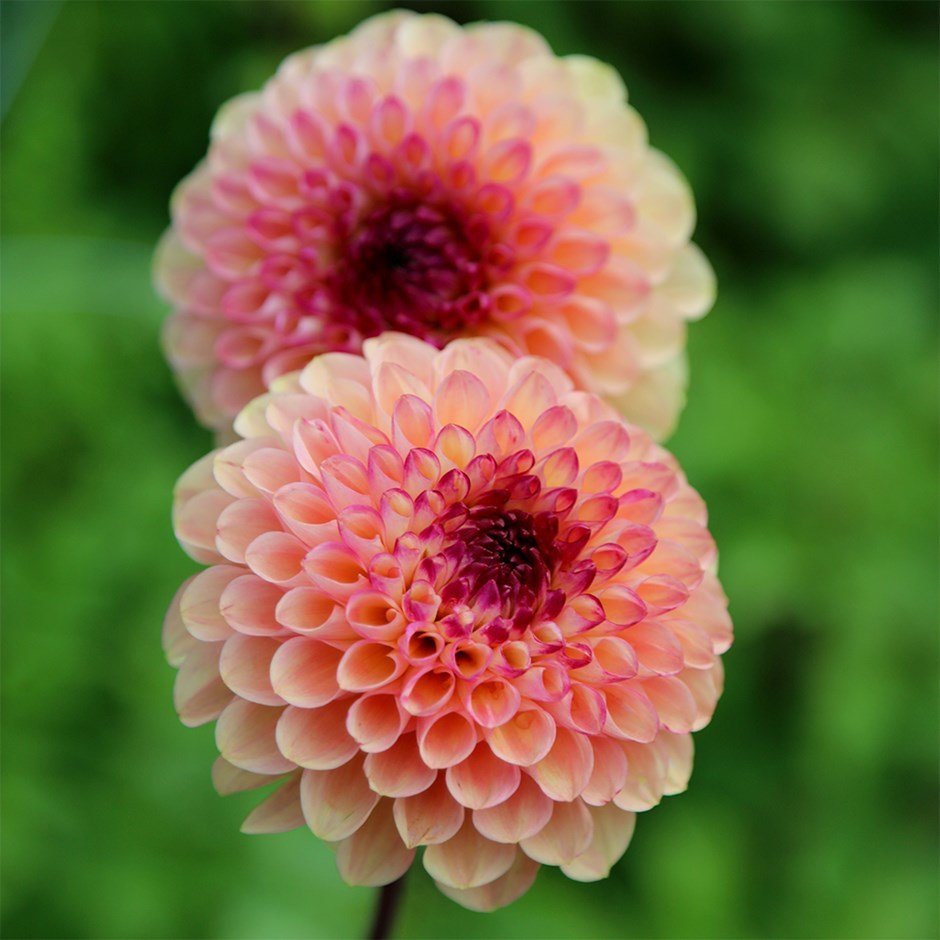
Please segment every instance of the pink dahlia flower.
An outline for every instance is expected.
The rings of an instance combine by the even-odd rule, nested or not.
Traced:
[[[172,199],[173,223],[156,254],[156,283],[175,309],[164,335],[167,353],[202,422],[220,429],[277,378],[325,351],[360,351],[363,339],[388,330],[407,332],[440,346],[458,336],[492,336],[517,354],[541,354],[559,365],[582,387],[607,397],[631,419],[660,437],[672,427],[684,398],[684,321],[705,313],[713,300],[713,278],[707,262],[689,240],[694,222],[693,202],[686,183],[668,159],[648,146],[644,124],[626,102],[625,88],[612,68],[584,56],[555,57],[539,35],[513,24],[479,24],[462,29],[445,17],[397,12],[369,19],[347,37],[291,56],[260,93],[241,96],[223,108],[214,124],[208,156],[180,186]]]
[[[602,879],[630,843],[635,814],[684,789],[692,767],[691,733],[708,723],[723,685],[721,660],[732,636],[704,506],[670,455],[545,359],[513,356],[489,340],[456,340],[443,350],[405,335],[389,334],[364,342],[364,356],[325,353],[247,407],[234,423],[241,440],[202,459],[181,478],[176,492],[175,531],[190,556],[212,566],[183,585],[168,614],[164,640],[170,661],[180,668],[174,693],[180,717],[191,726],[217,719],[215,785],[223,793],[282,782],[245,820],[246,832],[278,831],[305,824],[335,847],[340,873],[351,884],[380,885],[400,877],[423,845],[423,864],[444,893],[473,910],[509,904],[530,886],[540,864],[555,865],[578,880]]]

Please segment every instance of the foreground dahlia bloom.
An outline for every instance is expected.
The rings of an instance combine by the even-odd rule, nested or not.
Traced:
[[[179,187],[172,201],[173,222],[155,258],[157,286],[175,308],[164,335],[169,358],[203,423],[225,430],[240,409],[277,379],[325,351],[360,351],[363,339],[392,329],[441,345],[458,336],[489,335],[519,354],[541,354],[561,366],[579,386],[606,396],[631,419],[661,437],[672,427],[684,398],[684,321],[705,313],[713,301],[712,271],[689,239],[694,223],[693,200],[681,175],[663,155],[649,148],[643,122],[626,103],[626,91],[613,69],[585,56],[555,57],[539,35],[513,24],[480,24],[463,29],[444,17],[398,12],[371,18],[348,36],[290,57],[260,93],[238,97],[219,112],[207,157]]]
[[[365,341],[364,356],[324,354],[243,410],[234,427],[244,439],[199,461],[178,482],[175,515],[176,534],[191,556],[211,566],[182,587],[166,619],[165,644],[169,660],[180,668],[174,694],[181,719],[190,726],[217,719],[215,783],[221,793],[283,782],[245,821],[249,833],[307,826],[335,846],[340,873],[351,884],[382,885],[399,877],[424,845],[423,864],[444,893],[473,910],[507,905],[530,886],[540,864],[556,865],[575,880],[602,879],[629,844],[636,813],[685,788],[693,759],[690,733],[708,723],[723,685],[720,656],[732,639],[703,504],[670,455],[546,360],[513,357],[489,340],[457,340],[442,351],[402,334]]]

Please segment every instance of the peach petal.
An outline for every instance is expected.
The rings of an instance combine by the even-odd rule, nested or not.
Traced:
[[[486,731],[485,737],[495,755],[509,763],[525,767],[535,764],[545,758],[554,744],[556,733],[555,723],[551,716],[539,708],[521,709],[514,717],[504,724]]]
[[[563,728],[557,728],[555,741],[546,757],[531,766],[528,771],[547,795],[557,801],[570,802],[580,795],[587,786],[593,770],[593,753],[589,740],[582,734]]]
[[[283,779],[283,775],[276,775],[256,774],[237,767],[220,756],[214,762],[212,768],[212,778],[213,786],[220,795],[224,796],[259,788],[267,785],[279,779]]]
[[[277,516],[267,502],[261,499],[240,499],[226,507],[220,515],[217,524],[216,547],[221,554],[232,562],[244,563],[246,549],[256,538],[273,529],[279,528]]]
[[[280,645],[270,662],[270,684],[277,695],[289,704],[305,708],[315,708],[328,703],[338,696],[340,691],[336,678],[337,668],[343,652],[318,640],[306,637],[296,637]]]
[[[538,833],[521,841],[520,846],[529,857],[543,864],[558,865],[566,865],[587,849],[590,844],[593,833],[593,823],[591,814],[581,799],[576,799],[570,802],[555,802],[550,821]]]
[[[251,542],[245,553],[245,560],[251,570],[262,579],[275,584],[289,586],[298,579],[307,550],[306,546],[296,538],[284,532],[272,531],[259,536]]]
[[[437,777],[437,770],[427,766],[422,759],[413,734],[409,733],[399,738],[390,748],[380,752],[368,754],[365,759],[365,772],[372,790],[384,796],[393,797],[411,796],[426,790]]]
[[[666,757],[668,765],[664,788],[664,795],[674,795],[685,791],[688,785],[692,770],[694,754],[694,746],[692,736],[688,734],[674,734],[664,731],[658,736],[656,744]]]
[[[271,662],[280,647],[280,641],[269,637],[241,635],[237,634],[224,641],[219,666],[221,676],[226,685],[239,697],[262,705],[284,705],[284,700],[272,687],[270,672]]]
[[[284,632],[283,628],[274,615],[283,594],[282,589],[250,573],[243,573],[224,588],[219,603],[220,613],[230,627],[242,634],[257,635],[270,635]]]
[[[213,642],[223,640],[232,634],[231,628],[220,612],[220,602],[226,588],[233,580],[244,573],[244,569],[228,565],[219,565],[207,569],[196,575],[188,584],[179,597],[179,611],[183,624],[192,636],[205,642]]]
[[[316,588],[306,587],[297,587],[282,595],[276,607],[276,616],[279,624],[297,633],[310,635],[326,641],[340,640],[354,640],[356,636],[346,622],[344,608],[332,598]]]
[[[645,691],[634,688],[627,683],[620,683],[606,687],[605,691],[607,703],[607,719],[605,730],[616,737],[645,743],[653,740],[660,726],[659,717],[656,709]]]
[[[607,877],[613,864],[620,859],[628,847],[634,831],[636,818],[634,813],[621,810],[616,806],[613,804],[592,808],[593,832],[589,846],[573,860],[561,866],[561,870],[572,879],[585,882],[600,880]]]
[[[215,533],[217,520],[222,511],[233,501],[232,497],[220,490],[210,490],[198,494],[189,499],[174,512],[174,529],[176,536],[184,550],[195,560],[203,564],[215,564],[226,560],[215,550]]]
[[[215,719],[231,701],[232,694],[222,681],[219,672],[219,658],[223,643],[200,643],[184,660],[177,674],[173,689],[174,705],[183,724],[194,727]]]
[[[534,882],[540,866],[521,852],[517,852],[512,865],[506,873],[484,885],[467,889],[457,889],[437,881],[437,887],[448,897],[464,907],[474,911],[486,912],[507,906],[527,892]]]
[[[494,678],[478,682],[468,689],[464,682],[458,687],[470,717],[482,728],[495,728],[509,722],[519,709],[521,698],[519,690],[512,684],[502,679]]]
[[[667,769],[665,756],[657,749],[644,745],[631,742],[622,742],[628,765],[628,773],[626,782],[623,788],[614,798],[614,804],[624,810],[635,812],[645,811],[657,805],[663,796]]]
[[[458,712],[449,712],[442,715],[419,719],[417,727],[417,740],[422,758],[429,767],[444,769],[462,761],[471,753],[478,740],[476,728],[466,717]]]
[[[652,703],[664,728],[675,733],[685,733],[693,730],[697,712],[696,702],[688,687],[678,678],[670,676],[662,676],[643,680],[643,690]]]
[[[366,579],[363,564],[359,557],[342,542],[326,542],[313,547],[303,560],[303,570],[312,581],[325,593],[336,600],[345,603],[352,594],[366,585]]]
[[[630,644],[635,651],[644,676],[653,675],[667,676],[679,673],[684,665],[683,650],[674,632],[664,625],[650,619],[633,626],[629,631]]]
[[[336,679],[341,689],[353,692],[362,692],[373,691],[389,684],[403,672],[406,665],[393,645],[366,640],[359,640],[346,650],[337,666]]]
[[[273,504],[280,518],[291,532],[300,539],[311,545],[326,541],[335,541],[339,536],[339,531],[336,521],[336,511],[324,492],[319,486],[302,482],[295,482],[282,487],[274,494]]]
[[[439,427],[454,424],[467,428],[471,433],[476,431],[489,414],[492,406],[491,399],[486,387],[481,380],[469,372],[459,369],[447,374],[436,390],[433,407],[434,417]]]
[[[524,427],[532,426],[543,413],[556,404],[556,393],[550,381],[542,372],[533,370],[521,378],[504,396],[502,407],[516,418]]]
[[[276,743],[282,754],[293,763],[305,768],[316,770],[331,770],[344,764],[354,756],[358,749],[356,742],[346,731],[345,723],[349,700],[337,700],[315,709],[309,709],[287,706],[276,725]]]
[[[304,770],[300,781],[300,799],[304,820],[315,835],[329,842],[335,842],[348,838],[362,826],[381,798],[370,789],[363,770],[361,758],[357,758],[338,768],[330,770]]]
[[[336,860],[340,875],[347,884],[374,887],[385,885],[395,881],[407,871],[414,859],[415,851],[405,846],[396,828],[392,814],[392,804],[390,800],[381,800],[366,821],[356,832],[338,844]]]
[[[519,785],[521,774],[517,766],[508,763],[495,756],[486,742],[481,742],[464,761],[448,768],[446,772],[447,787],[458,802],[469,809],[476,810],[498,805],[508,799]]]
[[[405,628],[405,618],[392,597],[378,591],[364,590],[352,595],[346,605],[346,618],[353,630],[362,638],[381,641],[397,639]]]
[[[516,850],[514,846],[494,842],[483,837],[475,828],[470,820],[466,820],[460,830],[449,840],[443,843],[429,845],[425,851],[423,860],[425,869],[436,881],[453,888],[463,889],[476,887],[489,883],[507,872],[515,860]]]
[[[347,717],[347,730],[365,753],[375,753],[384,751],[393,745],[403,731],[408,721],[408,716],[399,703],[398,698],[395,694],[374,693],[358,697],[350,707]]]
[[[405,681],[402,691],[401,703],[404,709],[409,713],[418,717],[436,714],[446,705],[454,693],[456,682],[454,675],[449,669],[442,667],[430,667],[412,673]]]
[[[464,807],[454,800],[447,788],[442,777],[438,775],[433,784],[422,792],[411,796],[398,798],[394,802],[394,818],[401,837],[408,848],[445,842],[454,836],[463,824],[465,813]]]
[[[605,737],[597,736],[590,739],[594,755],[593,771],[587,785],[581,795],[585,803],[594,806],[608,804],[625,785],[628,772],[627,760],[622,745],[618,742]]]
[[[546,825],[552,814],[553,802],[532,778],[523,773],[516,791],[501,803],[473,811],[473,823],[481,834],[494,841],[509,844],[515,844],[534,835]]]
[[[276,833],[289,831],[304,825],[305,820],[301,809],[300,794],[300,779],[298,775],[279,786],[277,790],[255,808],[246,818],[241,827],[241,831],[246,834],[255,834]]]
[[[219,717],[215,730],[216,743],[223,757],[232,764],[250,772],[262,774],[279,774],[294,769],[295,762],[280,752],[274,732],[284,709],[265,706],[235,698],[225,709]]]
[[[161,642],[164,653],[169,664],[174,667],[179,667],[186,658],[198,645],[198,641],[187,631],[180,612],[180,601],[188,587],[192,583],[193,577],[182,584],[174,596],[165,616],[162,627]]]

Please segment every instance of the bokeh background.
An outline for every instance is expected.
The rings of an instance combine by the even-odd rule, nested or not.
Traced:
[[[681,165],[698,195],[698,239],[720,274],[720,298],[711,315],[691,330],[691,401],[671,445],[709,504],[738,635],[727,665],[727,692],[712,726],[699,735],[692,789],[640,819],[633,845],[606,883],[578,886],[547,870],[527,897],[500,913],[476,916],[449,903],[419,870],[410,880],[397,933],[401,938],[830,937],[928,937],[937,935],[937,860],[937,5],[930,3],[713,3],[464,2],[427,5],[461,21],[507,17],[541,29],[559,53],[586,52],[616,63],[657,145]],[[265,838],[238,834],[252,794],[220,799],[211,789],[212,730],[184,730],[171,709],[172,679],[159,648],[160,618],[175,588],[194,568],[174,543],[169,523],[169,493],[178,474],[210,445],[177,396],[157,345],[163,308],[150,292],[149,260],[173,186],[204,153],[210,119],[222,100],[262,83],[285,54],[341,33],[384,4],[364,2],[5,2],[2,6],[2,260],[4,441],[3,936],[10,938],[341,938],[362,936],[374,893],[341,885],[329,850],[304,831]]]

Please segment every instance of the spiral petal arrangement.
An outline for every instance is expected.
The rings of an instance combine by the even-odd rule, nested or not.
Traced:
[[[461,27],[441,16],[394,12],[369,19],[348,36],[289,57],[260,93],[241,96],[221,109],[206,158],[180,186],[172,202],[173,223],[156,254],[156,284],[175,309],[164,334],[168,356],[201,421],[223,431],[246,403],[323,351],[359,352],[364,339],[394,329],[442,346],[458,336],[490,336],[518,355],[539,354],[559,365],[578,386],[602,395],[658,438],[669,432],[683,403],[685,321],[708,311],[715,291],[710,267],[689,239],[694,225],[694,206],[686,183],[668,159],[648,146],[644,123],[626,101],[626,91],[613,69],[584,56],[555,57],[540,36],[515,24],[499,23]]]
[[[322,354],[251,403],[234,422],[239,441],[200,460],[178,482],[175,510],[176,535],[191,556],[208,567],[181,587],[167,617],[164,638],[169,661],[179,668],[174,694],[180,717],[189,726],[214,721],[219,752],[213,779],[222,794],[280,782],[246,820],[246,832],[271,832],[304,825],[335,846],[339,872],[350,884],[383,885],[403,875],[422,846],[424,866],[443,892],[469,909],[487,910],[509,903],[529,888],[540,865],[559,866],[571,879],[602,879],[629,845],[637,813],[686,788],[692,764],[692,733],[709,722],[722,688],[721,659],[733,638],[703,504],[670,454],[545,358],[513,356],[491,339],[457,339],[443,349],[404,334],[386,333],[363,343],[363,354]]]

